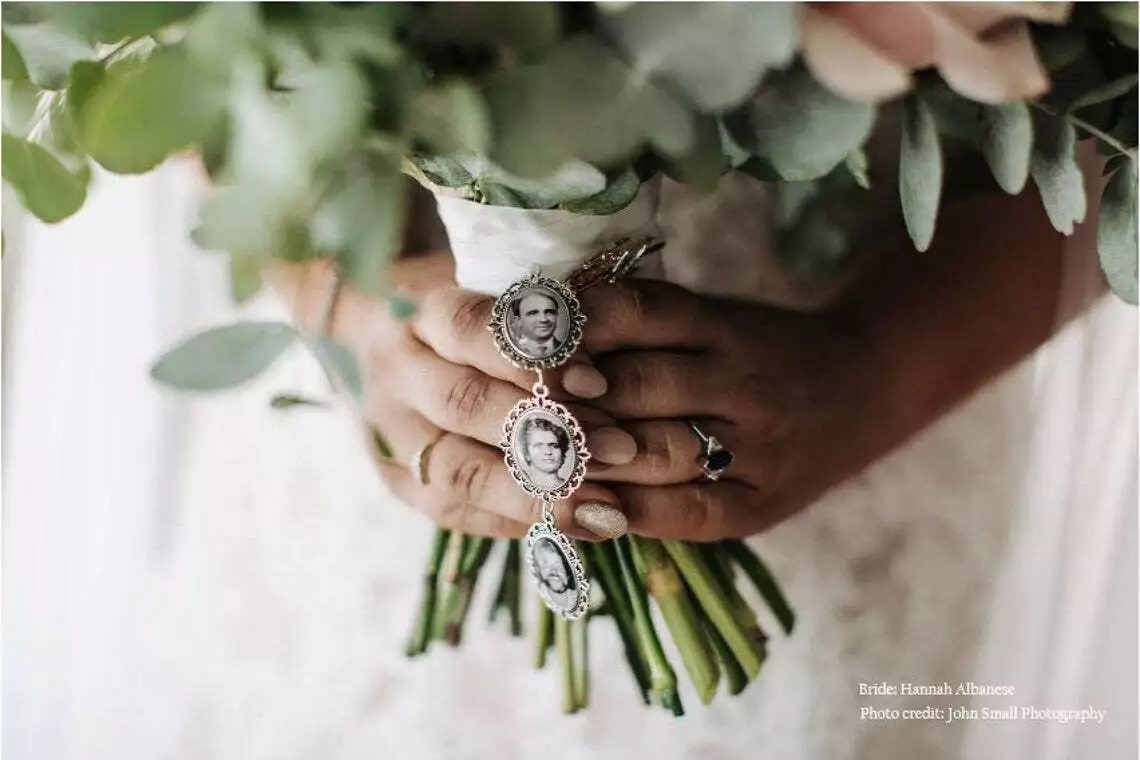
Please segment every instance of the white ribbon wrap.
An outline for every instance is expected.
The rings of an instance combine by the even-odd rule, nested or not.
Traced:
[[[659,183],[651,181],[643,184],[635,200],[622,211],[610,216],[581,215],[557,210],[534,210],[489,206],[462,199],[436,195],[438,212],[446,228],[455,262],[457,285],[490,295],[499,295],[514,282],[529,275],[537,265],[543,275],[562,281],[585,261],[618,238],[661,235],[656,223]],[[663,270],[659,255],[641,263],[637,271],[639,277],[659,277]]]

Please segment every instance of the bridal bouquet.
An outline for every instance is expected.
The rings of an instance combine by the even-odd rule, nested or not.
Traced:
[[[765,182],[775,201],[773,222],[786,265],[806,277],[848,257],[847,239],[824,201],[833,191],[864,192],[881,172],[864,149],[877,125],[897,120],[897,174],[902,218],[919,252],[931,245],[944,186],[944,150],[972,150],[987,162],[997,188],[1018,195],[1032,179],[1051,224],[1066,236],[1087,217],[1090,202],[1076,151],[1085,142],[1105,157],[1106,186],[1098,201],[1097,249],[1106,278],[1120,298],[1137,303],[1137,6],[1133,3],[866,4],[601,2],[597,3],[8,3],[3,6],[3,177],[29,212],[51,224],[82,208],[97,164],[112,173],[144,173],[184,150],[198,154],[213,184],[193,236],[200,247],[228,253],[235,300],[259,289],[261,265],[272,256],[294,261],[331,256],[353,284],[389,301],[398,317],[413,307],[388,290],[383,274],[401,239],[409,174],[437,195],[459,267],[459,284],[495,293],[503,285],[469,281],[473,222],[510,210],[598,220],[580,240],[555,242],[579,258],[613,240],[661,175],[709,192],[731,171]],[[644,699],[680,714],[677,678],[660,640],[667,630],[702,701],[711,701],[721,681],[735,695],[759,674],[767,639],[737,580],[754,584],[785,632],[792,632],[793,613],[759,559],[741,541],[697,544],[628,538],[576,547],[595,593],[583,618],[568,622],[540,605],[534,658],[541,667],[553,645],[562,664],[565,708],[571,712],[587,702],[585,638],[591,619],[612,617]],[[288,324],[242,323],[195,335],[155,363],[156,380],[191,391],[217,390],[245,383],[303,338]],[[495,546],[490,539],[439,531],[428,555],[423,602],[407,653],[420,654],[435,641],[460,642],[477,580]],[[502,569],[491,615],[506,610],[513,634],[521,633],[522,545],[503,541]],[[316,357],[351,395],[361,395],[360,373],[347,350],[321,336],[309,343]]]

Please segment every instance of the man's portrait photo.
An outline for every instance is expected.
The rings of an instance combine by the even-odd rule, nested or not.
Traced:
[[[524,477],[539,491],[547,492],[557,490],[568,481],[573,471],[576,455],[572,446],[569,432],[558,418],[546,412],[531,412],[523,417],[515,426],[513,446],[515,459]]]
[[[554,540],[544,537],[536,540],[532,546],[533,558],[532,565],[540,594],[551,607],[563,613],[567,613],[574,609],[578,602],[578,590],[576,581],[568,561]]]
[[[506,331],[509,340],[520,353],[531,359],[542,359],[553,355],[564,345],[569,328],[569,310],[559,295],[545,287],[532,287],[521,291],[510,303],[506,321]]]

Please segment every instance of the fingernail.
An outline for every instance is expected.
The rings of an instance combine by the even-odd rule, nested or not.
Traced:
[[[565,390],[575,396],[592,399],[604,395],[608,386],[605,377],[594,367],[587,365],[575,365],[568,368],[564,373],[562,383]]]
[[[635,439],[629,434],[617,427],[603,427],[595,430],[587,435],[587,446],[592,457],[602,463],[614,465],[622,465],[633,461],[637,453],[637,445]]]
[[[628,525],[627,518],[622,512],[610,505],[597,502],[590,502],[579,505],[574,512],[575,522],[581,527],[603,538],[612,539],[618,538],[626,533]]]

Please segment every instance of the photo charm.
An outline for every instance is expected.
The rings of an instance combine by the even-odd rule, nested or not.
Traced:
[[[569,620],[577,619],[587,611],[589,604],[589,583],[583,565],[570,539],[555,528],[552,523],[544,520],[533,525],[527,533],[525,548],[525,558],[527,566],[536,583],[541,598],[552,611]]]
[[[534,370],[550,369],[561,365],[574,353],[581,341],[586,318],[573,291],[562,282],[535,273],[526,278],[514,283],[496,300],[488,327],[493,332],[499,352],[517,367]]]
[[[545,501],[555,501],[568,498],[583,482],[590,453],[585,444],[585,433],[566,407],[543,396],[535,396],[516,403],[504,423],[504,436],[500,443],[509,472],[518,485],[529,495]]]

